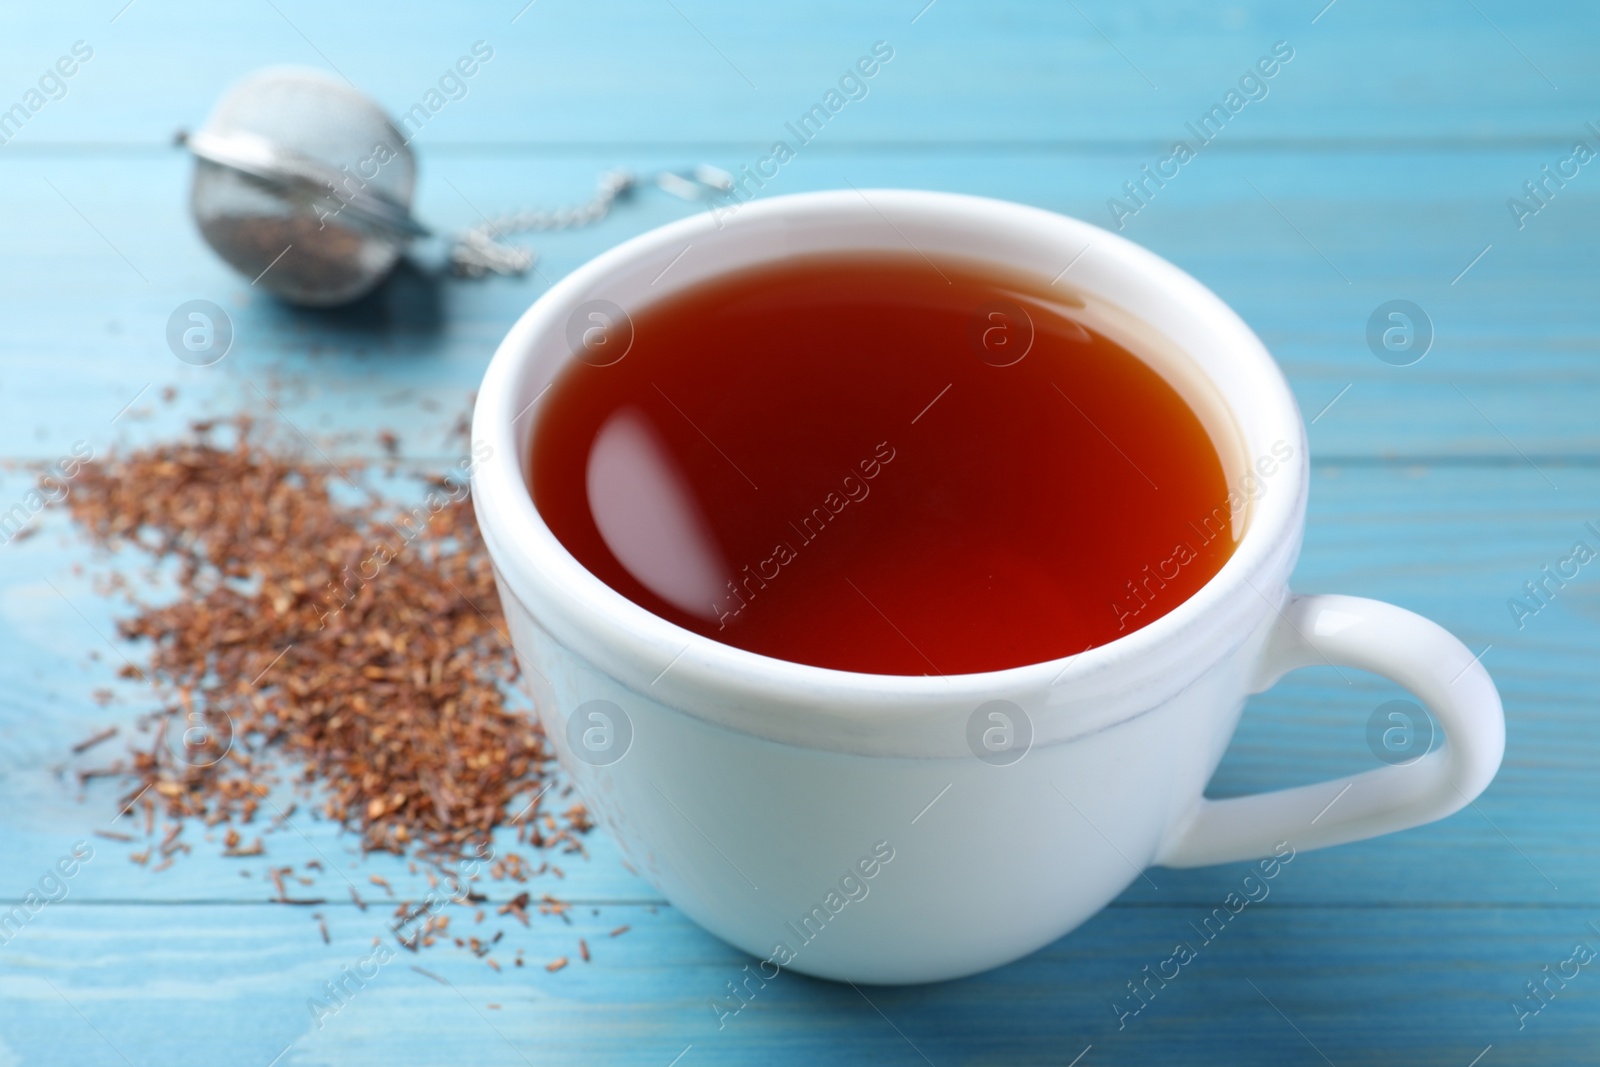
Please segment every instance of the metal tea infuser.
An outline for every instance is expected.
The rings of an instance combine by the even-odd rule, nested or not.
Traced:
[[[370,291],[389,273],[414,239],[432,235],[411,213],[417,166],[406,137],[372,99],[346,83],[313,69],[269,68],[249,76],[225,93],[202,128],[185,139],[197,161],[189,206],[203,238],[228,263],[255,284],[294,304],[322,307],[344,304]],[[466,277],[521,274],[533,267],[535,252],[504,240],[511,233],[577,228],[600,221],[638,182],[626,169],[603,173],[591,201],[574,207],[506,214],[453,234],[448,260],[450,272]],[[668,171],[656,176],[658,186],[685,199],[702,199],[732,189],[730,174],[701,164],[688,177]]]

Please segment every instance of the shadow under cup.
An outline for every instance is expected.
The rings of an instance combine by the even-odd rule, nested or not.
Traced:
[[[551,288],[508,333],[487,373],[474,416],[474,498],[510,628],[542,725],[592,811],[632,868],[699,924],[775,968],[861,982],[929,982],[981,971],[1027,954],[1080,924],[1140,875],[1199,798],[1235,727],[1300,545],[1306,486],[1304,429],[1281,373],[1246,325],[1202,285],[1151,253],[1090,225],[1022,206],[946,194],[864,190],[775,198],[670,225],[608,251]],[[1183,603],[1139,630],[1074,656],[981,673],[922,676],[842,672],[755,654],[694,633],[642,608],[584,569],[543,522],[529,494],[528,454],[544,391],[577,352],[568,325],[582,306],[643,307],[658,285],[682,288],[757,265],[802,256],[906,251],[1000,264],[1047,282],[1065,269],[1088,325],[1154,365],[1202,421],[1228,475],[1237,548],[1218,573]],[[1280,445],[1270,480],[1255,465]]]

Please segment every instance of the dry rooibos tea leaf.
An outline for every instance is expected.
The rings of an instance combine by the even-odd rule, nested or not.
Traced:
[[[178,597],[160,604],[141,604],[119,627],[124,637],[149,643],[148,664],[123,673],[146,676],[170,701],[150,738],[132,751],[127,799],[175,820],[252,821],[259,814],[288,821],[267,794],[274,780],[321,788],[326,816],[360,832],[365,848],[400,852],[410,847],[447,861],[509,819],[532,820],[523,808],[538,794],[550,755],[532,718],[506,707],[505,688],[517,671],[464,484],[433,480],[420,507],[400,511],[357,482],[362,471],[305,461],[279,448],[259,426],[243,418],[224,425],[196,424],[192,438],[116,454],[83,469],[69,501],[73,517],[103,546],[137,545],[160,560],[177,562]],[[559,828],[547,815],[534,843],[547,846],[589,828],[585,811],[574,805]],[[230,852],[250,855],[233,835]]]

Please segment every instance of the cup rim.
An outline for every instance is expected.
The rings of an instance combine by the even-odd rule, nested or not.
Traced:
[[[847,699],[887,712],[931,701],[943,705],[1056,688],[1141,658],[1212,621],[1242,595],[1270,600],[1298,549],[1309,471],[1303,419],[1282,372],[1258,337],[1228,305],[1198,281],[1152,251],[1087,222],[1031,206],[970,195],[915,190],[855,188],[760,198],[740,205],[730,222],[704,211],[633,237],[589,260],[543,293],[508,331],[489,364],[474,409],[471,434],[474,450],[487,443],[491,459],[473,466],[472,489],[477,519],[503,586],[521,601],[550,609],[530,614],[564,645],[606,649],[658,670],[671,665],[677,685],[651,689],[654,695],[689,683],[725,684],[745,698],[762,697],[821,710]],[[1252,422],[1268,426],[1263,436],[1295,441],[1300,453],[1283,467],[1284,483],[1256,499],[1243,536],[1229,560],[1201,588],[1166,614],[1139,629],[1074,655],[996,670],[952,675],[902,675],[853,672],[784,660],[728,645],[677,625],[639,606],[589,572],[557,539],[537,511],[526,481],[532,418],[520,432],[515,424],[537,403],[525,381],[535,340],[564,329],[563,315],[594,292],[598,283],[629,265],[736,227],[859,210],[863,198],[880,215],[900,209],[942,212],[959,219],[1059,233],[1069,254],[1091,239],[1098,253],[1116,255],[1168,298],[1185,302],[1218,336],[1227,339],[1254,405],[1249,412],[1228,405],[1243,438]]]

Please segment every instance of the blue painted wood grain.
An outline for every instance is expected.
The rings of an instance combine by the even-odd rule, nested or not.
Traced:
[[[1285,366],[1308,420],[1350,384],[1339,405],[1311,427],[1315,456],[1517,458],[1517,451],[1561,462],[1600,455],[1600,429],[1588,398],[1600,383],[1595,361],[1594,249],[1600,245],[1600,192],[1573,188],[1519,233],[1501,201],[1534,166],[1519,150],[1382,151],[1347,154],[1254,150],[1202,160],[1124,231],[1209,283],[1255,327]],[[26,416],[0,423],[0,454],[48,459],[79,436],[98,446],[125,428],[109,421],[148,382],[171,383],[187,398],[177,409],[143,401],[159,415],[149,430],[166,434],[201,406],[225,410],[253,397],[252,380],[278,388],[284,410],[309,432],[405,421],[413,447],[428,456],[457,417],[500,335],[545,284],[621,238],[695,209],[652,189],[595,229],[540,238],[542,278],[427,288],[415,277],[372,300],[365,318],[290,315],[215,261],[186,220],[184,201],[189,165],[177,152],[117,156],[113,186],[72,155],[19,155],[0,170],[0,193],[20,208],[7,225],[18,263],[4,296],[13,308],[0,343],[12,372],[0,377],[0,394]],[[784,173],[783,192],[844,186],[925,186],[1006,197],[1105,223],[1103,200],[1145,156],[1123,153],[900,153],[803,157]],[[583,197],[599,168],[624,162],[647,171],[701,157],[690,148],[674,155],[590,156],[553,161],[532,153],[471,152],[423,162],[422,214],[445,227],[471,224],[474,204],[563,203]],[[177,304],[197,296],[234,310],[237,352],[213,368],[177,367],[163,341],[166,317]],[[1421,304],[1435,323],[1434,350],[1415,367],[1393,368],[1373,358],[1364,339],[1368,317],[1379,304],[1399,296]],[[1494,248],[1455,285],[1451,281],[1488,244]],[[328,440],[325,447],[374,449],[365,441]],[[140,211],[118,207],[136,193]],[[1352,279],[1345,282],[1316,249]]]
[[[190,420],[259,406],[258,388],[332,456],[376,457],[379,429],[402,432],[407,470],[437,469],[460,447],[449,436],[501,334],[548,282],[625,237],[697,209],[648,188],[594,229],[541,237],[538,276],[440,286],[410,272],[351,313],[306,315],[275,306],[211,257],[185,218],[188,160],[169,143],[238,75],[270,61],[334,67],[400,111],[476,39],[491,42],[496,58],[419,134],[419,214],[445,231],[497,210],[581,200],[601,169],[749,163],[874,40],[892,41],[896,57],[767,190],[910,185],[1007,197],[1109,225],[1108,200],[1279,39],[1293,44],[1295,59],[1123,231],[1189,270],[1236,307],[1280,359],[1312,428],[1313,496],[1297,588],[1383,597],[1439,620],[1479,650],[1506,697],[1509,745],[1501,775],[1477,803],[1446,821],[1379,840],[1297,857],[1276,885],[1121,1029],[1112,1005],[1238,882],[1240,867],[1154,872],[1082,928],[1031,958],[985,976],[925,989],[857,990],[786,975],[719,1029],[707,1003],[746,961],[660,902],[601,835],[527,888],[573,901],[571,926],[550,915],[507,927],[498,973],[449,944],[392,963],[321,1026],[306,1002],[369,949],[393,903],[369,876],[416,900],[427,886],[401,859],[356,856],[351,839],[301,810],[260,859],[228,860],[194,827],[193,854],[160,873],[127,862],[130,845],[90,836],[117,815],[113,787],[72,778],[116,747],[73,758],[70,745],[106,724],[129,726],[151,697],[116,677],[115,603],[94,588],[112,561],[85,550],[57,508],[0,553],[0,907],[16,904],[75,840],[96,846],[70,890],[0,949],[0,1064],[621,1063],[1044,1063],[1470,1064],[1593,1062],[1600,1029],[1600,978],[1587,967],[1520,1023],[1512,1005],[1583,940],[1600,948],[1599,778],[1600,586],[1587,570],[1520,628],[1505,602],[1600,520],[1600,175],[1585,168],[1519,229],[1505,202],[1600,120],[1599,15],[1588,5],[1296,3],[828,4],[788,9],[701,1],[354,6],[101,0],[0,10],[0,109],[77,39],[95,56],[0,152],[0,511],[28,488],[31,467],[83,439],[99,451],[172,434]],[[1210,792],[1227,796],[1371,767],[1362,732],[1371,710],[1398,692],[1377,678],[1307,670],[1253,700]],[[196,296],[223,303],[237,324],[237,350],[214,368],[178,364],[161,339],[171,308]],[[1434,321],[1434,349],[1415,367],[1388,367],[1366,349],[1367,316],[1393,297],[1418,301]],[[322,861],[315,909],[272,905],[264,868]],[[523,886],[489,882],[490,911]],[[346,877],[374,906],[349,903]]]

